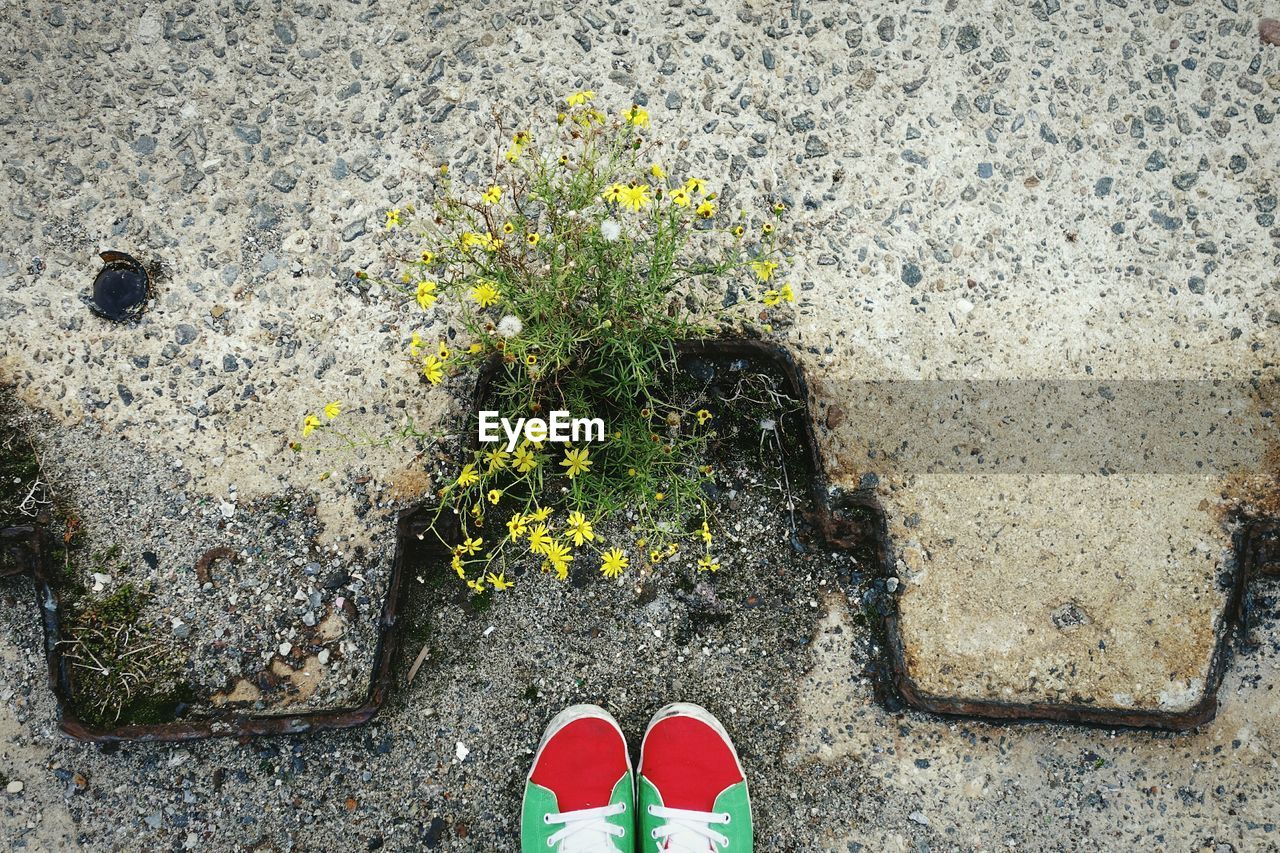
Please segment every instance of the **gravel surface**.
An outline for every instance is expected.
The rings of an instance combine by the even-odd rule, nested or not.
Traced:
[[[609,4],[483,2],[422,8],[324,4],[150,2],[85,6],[16,0],[0,15],[0,138],[3,142],[0,377],[40,418],[41,453],[91,526],[87,548],[153,552],[128,570],[160,587],[154,617],[190,625],[200,685],[219,692],[284,653],[305,671],[326,644],[294,643],[348,601],[358,608],[308,704],[340,703],[353,690],[389,554],[394,513],[431,488],[413,448],[401,442],[291,452],[304,413],[340,398],[356,435],[384,438],[405,422],[440,424],[449,391],[424,388],[401,356],[412,331],[439,336],[445,323],[353,277],[380,260],[379,211],[412,198],[418,175],[447,160],[464,181],[481,176],[494,103],[551,113],[565,92],[591,86],[610,111],[642,103],[672,144],[668,171],[704,175],[721,190],[724,210],[790,204],[800,307],[786,337],[819,395],[829,470],[844,483],[878,488],[898,548],[945,556],[947,542],[968,542],[960,559],[932,562],[933,596],[915,586],[913,620],[931,639],[952,629],[971,652],[933,669],[963,685],[989,667],[997,691],[1025,687],[1037,663],[992,643],[1062,606],[1033,580],[1046,546],[1029,532],[1048,524],[1082,534],[1082,566],[1104,563],[1114,529],[1174,550],[1222,543],[1223,528],[1180,524],[1187,506],[1170,508],[1171,541],[1153,511],[1106,491],[1106,514],[1082,514],[1083,497],[1124,483],[906,476],[864,455],[858,418],[833,416],[825,378],[1210,377],[1245,380],[1277,363],[1275,116],[1280,75],[1272,8],[1244,0],[1066,4],[1043,0],[976,11],[959,3]],[[527,603],[469,618],[444,606],[439,655],[369,728],[345,734],[101,750],[59,737],[27,581],[4,580],[0,633],[0,834],[14,848],[502,849],[526,755],[558,704],[580,697],[606,702],[633,731],[673,690],[708,703],[749,751],[770,850],[1063,848],[1266,849],[1277,847],[1274,589],[1254,648],[1233,658],[1216,721],[1190,735],[957,722],[883,710],[862,677],[871,638],[860,604],[816,585],[832,568],[772,578],[761,559],[725,575],[722,601],[737,602],[745,584],[776,593],[764,607],[701,626],[702,643],[678,644],[701,604],[670,589],[639,603],[625,586],[601,586],[565,602],[560,587],[522,589]],[[110,325],[83,305],[104,249],[129,251],[157,272],[155,297],[138,325]],[[1167,580],[1167,554],[1157,553],[1122,584],[1110,570],[1090,575],[1092,601],[1110,602]],[[250,607],[230,613],[231,577],[217,572],[204,590],[193,559],[227,542],[245,556],[232,569]],[[1117,610],[1116,629],[1139,648],[1174,631],[1132,607]],[[605,664],[643,642],[658,656],[621,679]],[[1216,561],[1196,558],[1178,594],[1195,601]],[[595,654],[580,685],[550,658]],[[1016,524],[998,560],[976,533]],[[1195,508],[1224,485],[1209,478],[1179,492]],[[736,641],[763,675],[734,669]],[[346,571],[358,586],[324,587],[334,571]]]

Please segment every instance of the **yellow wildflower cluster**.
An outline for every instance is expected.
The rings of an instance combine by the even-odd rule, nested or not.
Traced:
[[[304,416],[302,431],[302,437],[308,437],[315,430],[325,425],[319,416],[313,413],[309,413]],[[321,410],[325,420],[331,422],[337,418],[342,412],[342,403],[335,400],[325,405]]]
[[[553,127],[531,127],[528,113],[501,118],[493,155],[482,159],[482,179],[457,187],[445,163],[429,179],[435,196],[429,211],[406,201],[384,211],[389,255],[401,261],[390,284],[423,311],[439,313],[430,319],[450,322],[466,334],[456,342],[425,340],[415,331],[407,351],[430,385],[482,364],[498,365],[494,396],[510,414],[535,415],[552,399],[620,401],[608,446],[575,444],[554,452],[536,442],[478,452],[440,492],[438,513],[457,520],[462,541],[450,554],[453,569],[475,593],[508,589],[511,560],[531,557],[559,579],[585,563],[609,578],[620,577],[636,560],[666,561],[682,551],[673,538],[701,545],[688,558],[702,571],[716,571],[708,523],[691,534],[671,533],[708,506],[697,484],[711,469],[690,457],[720,423],[709,410],[653,403],[646,383],[663,357],[648,358],[651,342],[677,338],[700,326],[692,298],[684,311],[670,299],[695,268],[700,278],[743,274],[767,310],[796,301],[773,230],[787,205],[771,198],[762,224],[743,211],[731,222],[707,179],[678,169],[675,152],[651,136],[653,117],[640,102],[605,107],[595,90],[585,88],[565,96]],[[637,501],[643,528],[658,545],[626,547],[595,527],[600,519]],[[337,402],[304,418],[303,434],[326,428],[342,409]]]

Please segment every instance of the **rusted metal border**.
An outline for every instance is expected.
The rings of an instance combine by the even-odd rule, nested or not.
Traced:
[[[245,737],[304,733],[313,731],[350,728],[366,723],[385,702],[391,687],[396,637],[394,629],[402,590],[404,551],[398,544],[378,625],[373,672],[365,699],[359,706],[312,711],[290,715],[224,710],[196,719],[150,724],[99,726],[80,721],[74,710],[68,664],[62,652],[62,612],[48,572],[44,535],[40,527],[4,530],[0,535],[6,548],[21,547],[29,554],[27,570],[34,581],[38,606],[42,619],[50,687],[55,697],[60,731],[79,740],[98,743],[143,742],[182,742],[214,737]],[[404,540],[412,511],[406,510],[397,517],[397,542]]]
[[[1124,727],[1188,731],[1211,721],[1217,713],[1219,688],[1231,658],[1233,636],[1247,631],[1247,584],[1252,577],[1264,573],[1266,543],[1276,537],[1277,525],[1271,521],[1242,520],[1233,536],[1230,585],[1217,625],[1217,637],[1202,698],[1188,710],[1172,712],[1128,710],[1069,703],[1021,703],[967,699],[929,694],[919,689],[910,675],[898,623],[896,596],[885,622],[894,689],[910,708],[927,712],[1002,723],[1015,722],[1056,722],[1113,728]],[[886,562],[886,570],[892,570],[892,562]],[[1273,551],[1270,559],[1276,559],[1280,554]],[[1272,572],[1280,571],[1279,565],[1272,568]]]
[[[46,571],[43,532],[38,528],[12,528],[0,532],[0,543],[9,559],[0,564],[0,574],[12,575],[23,570],[11,568],[22,560],[35,581],[46,642],[50,685],[56,697],[60,730],[77,739],[99,743],[185,741],[214,737],[247,737],[352,728],[368,722],[389,697],[397,640],[395,626],[402,599],[405,557],[415,541],[430,555],[447,553],[439,543],[421,540],[423,503],[398,514],[396,552],[379,623],[374,669],[366,699],[360,706],[287,715],[270,715],[225,711],[199,719],[157,724],[102,727],[82,723],[71,710],[67,665],[60,652],[60,610]],[[919,690],[909,674],[898,626],[897,595],[887,594],[882,618],[884,662],[871,665],[878,677],[877,694],[890,706],[906,705],[914,710],[993,722],[1054,722],[1101,726],[1187,730],[1208,722],[1216,714],[1218,690],[1230,658],[1231,640],[1237,628],[1246,635],[1248,618],[1247,583],[1253,575],[1280,575],[1280,522],[1249,520],[1241,524],[1232,544],[1236,555],[1204,698],[1192,708],[1181,712],[1140,712],[1063,703],[1009,703],[932,695]],[[788,349],[754,340],[682,341],[675,346],[676,356],[740,357],[779,370],[789,395],[802,403],[801,452],[811,470],[810,493],[824,546],[832,550],[872,546],[877,576],[886,579],[896,576],[885,512],[871,490],[841,491],[830,487],[816,437],[809,390],[800,367]],[[497,364],[493,363],[478,375],[472,399],[477,405],[487,392]],[[866,542],[867,519],[871,521],[873,542]]]

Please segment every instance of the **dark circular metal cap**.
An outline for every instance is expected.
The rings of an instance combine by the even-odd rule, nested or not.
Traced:
[[[95,314],[114,322],[133,322],[140,319],[150,293],[150,285],[147,271],[136,259],[122,252],[107,251],[100,254],[105,264],[94,280],[92,296],[86,300],[87,305]]]

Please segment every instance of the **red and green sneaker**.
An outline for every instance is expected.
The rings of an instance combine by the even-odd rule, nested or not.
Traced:
[[[630,758],[622,731],[613,717],[599,706],[575,705],[559,713],[549,724],[536,753],[524,793],[521,823],[521,850],[525,853],[545,853],[549,849],[558,853],[634,853],[634,785]]]
[[[695,704],[675,703],[660,710],[650,722],[642,745],[639,772],[639,836],[647,848],[665,853],[748,853],[753,850],[753,828],[748,788],[738,756],[723,725],[708,711]]]

